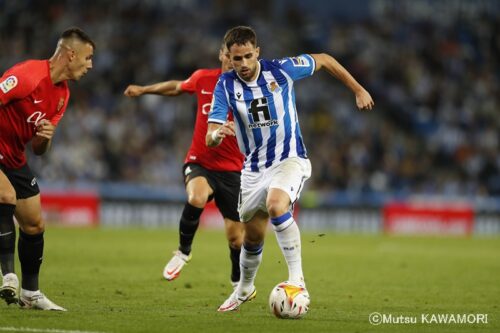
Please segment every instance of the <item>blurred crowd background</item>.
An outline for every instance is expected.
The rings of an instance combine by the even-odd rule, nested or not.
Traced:
[[[317,1],[254,0],[249,2],[188,0],[56,1],[18,1],[0,0],[0,72],[27,58],[49,58],[54,50],[59,33],[73,24],[83,28],[97,43],[93,70],[79,82],[71,85],[72,96],[69,107],[60,125],[50,154],[42,158],[29,156],[30,165],[43,182],[84,183],[127,182],[182,189],[182,164],[191,140],[196,106],[195,95],[175,98],[150,96],[133,99],[122,96],[128,84],[147,84],[170,79],[185,79],[197,68],[219,67],[217,56],[222,36],[229,27],[242,24],[253,26],[258,34],[262,58],[277,58],[305,53],[327,52],[338,59],[372,94],[377,107],[371,112],[357,111],[353,94],[338,81],[323,72],[296,83],[297,103],[304,138],[313,167],[313,175],[308,185],[309,190],[333,193],[406,193],[473,196],[500,196],[500,4],[496,1],[391,1],[387,0]]]

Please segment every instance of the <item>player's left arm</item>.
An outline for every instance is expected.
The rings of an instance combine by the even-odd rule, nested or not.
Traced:
[[[48,151],[50,147],[53,136],[55,132],[56,126],[46,119],[43,119],[38,123],[36,133],[32,140],[31,144],[33,152],[37,155],[42,155]]]
[[[354,78],[336,59],[329,55],[324,53],[319,54],[310,54],[314,58],[315,64],[315,71],[322,69],[326,70],[330,74],[338,79],[345,85],[355,94],[356,98],[356,102],[358,109],[363,110],[370,110],[374,107],[374,102],[368,91],[361,86]]]

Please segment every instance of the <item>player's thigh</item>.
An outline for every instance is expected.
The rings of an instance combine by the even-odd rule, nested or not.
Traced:
[[[293,157],[287,159],[278,165],[274,171],[272,177],[269,187],[269,194],[266,202],[274,203],[277,205],[281,205],[285,202],[290,203],[294,203],[299,198],[305,182],[311,175],[311,165],[309,160],[298,157]],[[283,196],[283,192],[287,194],[288,200]],[[271,191],[274,189],[282,190],[280,191]]]
[[[240,220],[238,209],[238,202],[240,193],[241,177],[239,172],[214,172],[213,177],[216,183],[216,189],[214,196],[215,203],[224,218],[236,221]]]
[[[0,169],[0,204],[8,204],[15,205],[16,203],[16,193],[14,188],[10,181],[4,172]]]
[[[210,199],[214,192],[214,185],[212,180],[211,180],[209,171],[204,168],[200,165],[191,163],[187,163],[189,164],[184,165],[184,177],[186,188],[186,192],[188,197],[188,201],[190,204],[199,208],[203,208]]]
[[[27,198],[17,200],[15,215],[21,229],[25,232],[29,234],[37,234],[44,231],[44,223],[42,218],[42,214],[40,194]]]
[[[204,176],[195,176],[197,177],[188,180],[186,186],[186,192],[188,197],[188,201],[193,205],[199,207],[204,207],[208,200],[209,202],[209,197],[213,194],[213,190]]]
[[[241,178],[241,190],[239,200],[238,209],[241,221],[246,222],[251,220],[257,212],[267,213],[266,204],[267,191],[270,180],[264,172],[253,173],[243,171]]]

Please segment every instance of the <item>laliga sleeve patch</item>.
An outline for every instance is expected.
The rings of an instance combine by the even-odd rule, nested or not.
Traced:
[[[306,57],[302,56],[297,56],[299,57],[292,57],[291,60],[294,66],[297,67],[309,67],[309,61]]]
[[[7,77],[4,81],[0,82],[0,88],[4,94],[8,92],[17,86],[18,82],[18,80],[16,76],[10,75],[12,76]]]

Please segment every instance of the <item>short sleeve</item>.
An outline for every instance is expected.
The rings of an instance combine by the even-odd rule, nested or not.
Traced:
[[[0,79],[0,100],[3,105],[7,104],[14,100],[22,99],[31,94],[36,87],[36,85],[30,77],[21,71],[14,67],[5,73]]]
[[[311,55],[307,54],[303,54],[295,57],[288,57],[280,59],[273,60],[273,62],[278,63],[285,72],[295,81],[303,78],[308,77],[313,75],[315,70],[315,63],[314,59]]]
[[[220,79],[219,80],[216,85],[213,95],[211,107],[210,111],[208,115],[208,122],[218,123],[222,124],[226,122],[229,108],[228,99],[226,94],[226,90],[224,86],[224,80]]]
[[[196,70],[189,78],[182,82],[180,86],[182,90],[189,93],[193,93],[197,91],[196,90],[197,83],[200,77],[202,72],[201,70]]]

